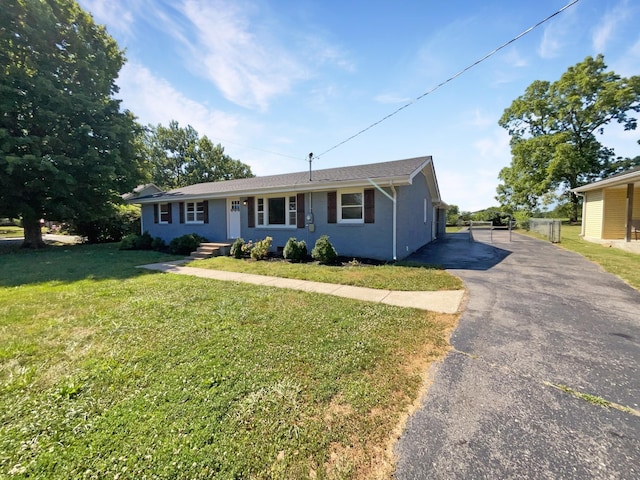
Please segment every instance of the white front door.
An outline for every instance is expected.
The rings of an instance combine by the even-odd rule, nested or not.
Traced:
[[[227,200],[228,218],[228,239],[234,239],[239,238],[241,234],[241,209],[240,211],[241,202],[239,198],[230,198]]]

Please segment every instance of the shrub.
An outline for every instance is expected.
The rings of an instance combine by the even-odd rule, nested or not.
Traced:
[[[238,259],[242,258],[245,253],[243,249],[243,248],[245,244],[244,239],[240,238],[237,238],[232,245],[230,251],[231,256],[232,256],[237,259]]]
[[[119,248],[121,250],[148,250],[152,248],[152,244],[153,240],[149,233],[146,231],[141,235],[131,233],[122,238]]]
[[[87,238],[88,243],[103,243],[119,241],[126,235],[140,231],[140,207],[132,205],[121,205],[109,204],[106,213],[93,215],[89,217],[76,219],[70,224],[70,232]]]
[[[125,236],[124,236],[120,242],[119,249],[122,250],[132,250],[136,249],[136,245],[137,239],[140,236],[136,234],[129,234]]]
[[[251,258],[258,260],[266,258],[269,251],[271,247],[272,241],[272,237],[268,236],[264,239],[256,242],[251,250]]]
[[[150,234],[146,231],[141,235],[139,236],[138,237],[136,244],[136,249],[141,250],[148,250],[152,248],[152,244],[153,240]]]
[[[520,211],[516,212],[515,212],[513,216],[516,221],[516,224],[518,228],[523,228],[521,229],[529,230],[530,224],[529,220],[531,216],[529,212]]]
[[[158,251],[162,250],[166,248],[166,243],[163,239],[159,237],[154,237],[151,243],[151,249]]]
[[[169,245],[169,251],[174,254],[187,255],[196,250],[200,244],[200,243],[207,242],[207,239],[195,233],[191,233],[193,234],[188,234],[172,239]]]
[[[327,235],[322,235],[316,242],[311,254],[313,259],[317,260],[322,264],[330,264],[334,263],[337,259],[338,255],[335,249],[332,244],[331,244]]]
[[[287,242],[284,248],[283,253],[284,258],[291,261],[295,263],[303,261],[307,255],[307,248],[306,244],[304,240],[298,241],[292,236]]]

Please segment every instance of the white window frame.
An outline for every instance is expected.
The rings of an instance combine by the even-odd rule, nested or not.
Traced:
[[[256,228],[283,228],[290,229],[297,228],[297,194],[293,193],[294,194],[282,194],[257,197],[256,201],[255,222]],[[272,224],[268,223],[269,219],[269,200],[277,198],[284,199],[285,205],[284,217],[285,223],[283,224]]]
[[[364,224],[365,216],[364,193],[364,188],[354,189],[345,189],[337,191],[337,222],[345,224]],[[361,211],[361,218],[357,219],[350,218],[344,219],[343,216],[343,207],[347,208],[356,206],[358,205],[342,205],[342,196],[346,194],[360,194],[361,201],[360,205]]]
[[[171,203],[160,203],[158,206],[158,223],[161,224],[167,224],[169,223],[168,218],[170,216],[171,210]],[[166,218],[164,221],[163,218],[163,214]],[[167,210],[163,212],[163,207]]]
[[[204,224],[204,201],[192,201],[190,202],[185,202],[184,206],[185,210],[184,214],[185,216],[185,224]],[[189,205],[193,205],[193,210],[191,213],[189,210]],[[198,206],[200,203],[202,207],[199,211]],[[199,221],[198,218],[199,213],[201,215],[201,219]]]

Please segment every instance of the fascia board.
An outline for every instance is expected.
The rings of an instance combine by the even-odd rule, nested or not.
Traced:
[[[288,186],[284,187],[262,188],[220,192],[213,193],[209,194],[205,193],[193,194],[180,194],[166,195],[141,199],[130,199],[128,203],[144,204],[163,203],[167,202],[221,199],[232,197],[240,197],[266,195],[270,195],[282,193],[298,193],[324,191],[336,190],[371,186],[367,178],[349,181],[318,183],[308,183]],[[382,187],[407,185],[411,184],[409,176],[397,176],[393,177],[372,178],[376,183]]]
[[[596,182],[579,187],[571,190],[572,192],[577,193],[588,191],[595,190],[633,183],[640,181],[640,172],[636,171],[628,174],[619,176],[614,178],[607,179]]]

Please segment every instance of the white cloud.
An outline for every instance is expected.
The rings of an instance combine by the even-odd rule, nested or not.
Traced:
[[[134,16],[131,10],[122,7],[118,1],[110,0],[78,0],[84,10],[91,12],[96,23],[108,25],[110,31],[113,30],[126,35],[130,35],[132,25],[134,21]]]
[[[468,119],[466,123],[477,128],[486,128],[496,125],[496,120],[495,116],[488,115],[480,111],[481,110],[477,108],[470,112],[467,112],[466,117]]]
[[[542,58],[547,59],[557,57],[562,46],[562,32],[554,23],[545,28],[544,30],[541,42],[538,48],[538,53]]]
[[[638,74],[638,67],[640,64],[640,35],[635,41],[635,43],[631,44],[628,48],[619,52],[619,56],[616,58],[608,58],[612,62],[607,62],[612,69],[618,74],[625,77],[633,76]]]
[[[383,93],[385,94],[380,94],[374,97],[375,101],[382,104],[393,104],[408,103],[411,99],[407,97],[402,96],[392,93]]]
[[[508,64],[508,66],[512,67],[521,68],[525,67],[529,65],[529,61],[524,57],[520,53],[517,48],[513,47],[508,50],[502,57],[503,61]]]
[[[496,127],[492,134],[473,142],[473,147],[478,153],[481,159],[489,160],[495,163],[498,160],[504,160],[500,163],[508,163],[510,158],[509,136],[506,130]]]
[[[177,120],[183,127],[189,125],[193,126],[201,136],[206,135],[217,144],[220,138],[234,140],[237,136],[236,131],[239,124],[239,119],[223,112],[210,109],[206,106],[185,96],[164,79],[154,76],[152,72],[145,67],[134,62],[127,62],[121,71],[118,81],[120,88],[119,96],[123,101],[123,106],[133,112],[142,124],[159,124],[168,125],[171,120]]]
[[[497,206],[498,202],[495,199],[498,182],[497,175],[499,170],[493,168],[477,169],[463,171],[450,169],[438,169],[437,173],[440,190],[444,201],[449,204],[459,206],[461,211],[469,211],[473,212],[487,208],[491,206]]]
[[[608,42],[620,24],[630,17],[630,13],[628,7],[628,2],[624,0],[602,18],[602,22],[594,29],[592,40],[594,48],[597,52],[604,52]]]

